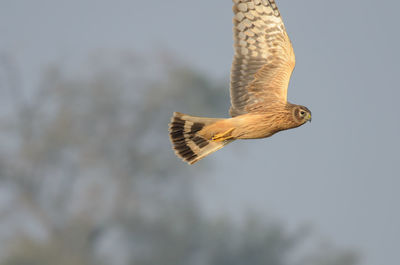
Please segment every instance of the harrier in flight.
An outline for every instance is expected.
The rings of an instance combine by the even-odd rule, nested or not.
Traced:
[[[169,125],[170,138],[177,156],[188,163],[193,164],[237,139],[256,139],[269,137],[280,131],[298,127],[311,120],[311,111],[303,106],[287,102],[287,90],[292,72],[295,66],[295,55],[279,11],[274,0],[233,0],[234,24],[234,46],[235,52],[231,72],[230,92],[231,100],[230,114],[232,118],[225,119],[221,118],[213,118],[197,117],[175,112]]]

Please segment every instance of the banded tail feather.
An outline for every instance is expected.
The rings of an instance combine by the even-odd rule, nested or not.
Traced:
[[[206,126],[221,120],[221,119],[197,117],[191,116],[177,112],[174,112],[173,116],[169,125],[169,131],[171,142],[177,156],[188,163],[193,164],[212,153],[220,149],[229,143],[234,140],[228,140],[220,142],[216,142],[205,138],[199,134]]]

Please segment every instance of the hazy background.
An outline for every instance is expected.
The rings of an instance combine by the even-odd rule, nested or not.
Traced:
[[[296,52],[297,63],[289,90],[289,101],[308,106],[313,111],[313,122],[295,130],[281,133],[269,139],[234,143],[191,168],[177,160],[170,148],[166,129],[170,113],[176,111],[197,115],[227,116],[229,73],[232,56],[232,2],[227,0],[115,1],[14,1],[0,0],[0,81],[1,103],[0,128],[0,236],[2,264],[52,264],[65,254],[65,264],[176,264],[318,264],[352,265],[361,257],[359,264],[397,264],[400,244],[400,213],[398,203],[400,196],[400,123],[398,101],[400,94],[397,82],[400,39],[398,32],[400,2],[387,0],[379,1],[357,0],[340,3],[333,1],[277,1]]]

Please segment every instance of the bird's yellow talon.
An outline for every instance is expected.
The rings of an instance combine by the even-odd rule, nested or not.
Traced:
[[[223,133],[217,134],[212,137],[212,141],[219,142],[221,142],[232,138],[231,135],[232,131],[233,133],[234,128],[231,128],[231,129]]]

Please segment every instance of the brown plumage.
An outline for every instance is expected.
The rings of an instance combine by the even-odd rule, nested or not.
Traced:
[[[185,161],[192,164],[223,147],[234,140],[241,139],[255,139],[269,137],[280,131],[298,127],[311,120],[311,111],[305,107],[287,102],[287,90],[291,75],[295,65],[295,57],[291,43],[274,0],[233,0],[234,24],[234,41],[235,53],[232,66],[230,91],[231,97],[231,106],[230,113],[233,118],[221,119],[195,117],[180,113],[174,113],[169,128],[171,141],[176,154]]]

